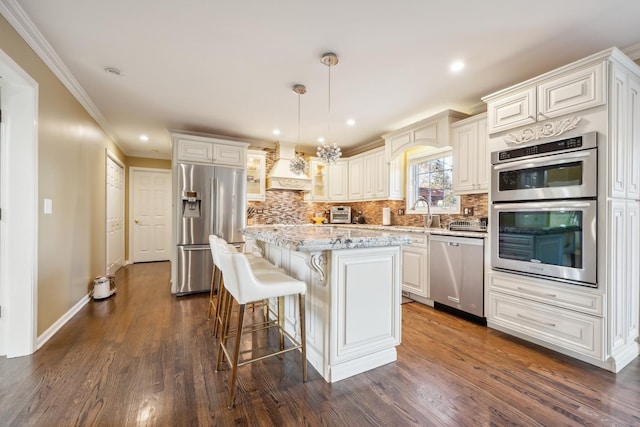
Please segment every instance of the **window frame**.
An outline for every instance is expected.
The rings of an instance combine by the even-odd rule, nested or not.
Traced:
[[[416,175],[414,171],[417,164],[449,156],[453,157],[453,151],[452,147],[439,148],[427,147],[422,147],[407,152],[406,177],[406,207],[405,212],[409,215],[426,215],[429,211],[427,207],[422,203],[414,209],[411,208],[415,202],[415,188],[417,184],[416,179]],[[449,208],[434,206],[430,207],[430,214],[461,214],[461,207],[460,196],[454,194],[458,202],[457,207]],[[455,168],[454,163],[452,167],[452,173]],[[453,191],[453,181],[451,187]]]

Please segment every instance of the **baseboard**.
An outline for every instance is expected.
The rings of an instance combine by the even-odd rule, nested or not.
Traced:
[[[54,336],[57,331],[61,328],[76,314],[90,301],[90,294],[87,294],[62,316],[51,326],[41,335],[37,337],[36,344],[36,349],[38,349],[47,342],[50,338]]]

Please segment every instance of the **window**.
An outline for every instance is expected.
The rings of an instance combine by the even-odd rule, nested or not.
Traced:
[[[413,209],[416,200],[421,197],[429,202],[431,213],[460,213],[459,197],[454,195],[452,190],[453,180],[453,161],[451,149],[439,150],[429,150],[421,149],[408,155],[408,168],[407,213],[414,213],[427,214],[427,208],[424,203],[420,203]]]

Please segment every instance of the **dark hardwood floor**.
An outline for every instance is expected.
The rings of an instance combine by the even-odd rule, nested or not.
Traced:
[[[91,302],[34,355],[12,359],[0,358],[0,426],[61,426],[84,425],[109,426],[230,426],[234,425],[277,426],[323,425],[330,426],[403,426],[407,425],[472,426],[625,426],[640,425],[640,362],[638,358],[617,375],[413,302],[403,305],[402,345],[398,347],[398,362],[328,385],[311,366],[307,383],[302,384],[299,353],[293,352],[239,369],[240,386],[234,410],[226,409],[228,369],[214,373],[216,348],[211,338],[212,322],[207,320],[207,294],[176,298],[168,293],[170,269],[168,262],[130,265],[118,273],[118,294],[107,300]]]

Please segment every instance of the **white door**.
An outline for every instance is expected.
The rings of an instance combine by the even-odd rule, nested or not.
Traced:
[[[107,274],[113,274],[124,265],[124,258],[125,254],[124,241],[124,167],[111,153],[107,153],[106,168],[106,250],[107,257],[106,264],[106,270]]]
[[[139,168],[130,168],[130,228],[131,232],[130,247],[133,262],[139,262],[162,261],[170,259],[171,219],[171,174],[169,170]]]

